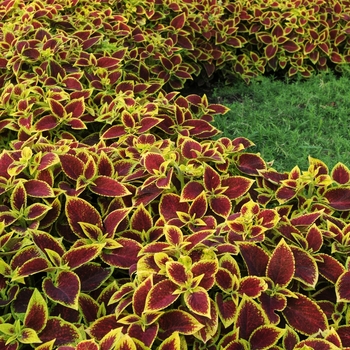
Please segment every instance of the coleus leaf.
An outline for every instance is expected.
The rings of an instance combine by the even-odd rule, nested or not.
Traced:
[[[79,310],[83,317],[85,324],[89,324],[94,321],[98,318],[98,314],[100,309],[100,305],[89,295],[88,294],[80,293],[79,298]]]
[[[103,267],[99,264],[90,262],[83,265],[75,269],[74,273],[75,272],[78,276],[81,282],[81,290],[84,292],[90,292],[100,287],[103,283],[105,281],[112,275],[113,269],[109,267]]]
[[[26,344],[30,344],[41,343],[41,341],[37,333],[34,329],[28,328],[22,328],[18,336],[18,339],[21,343]]]
[[[79,331],[76,326],[58,317],[49,317],[49,318],[44,329],[40,334],[40,341],[47,342],[55,339],[54,346],[60,346],[64,345],[73,344],[79,341],[81,337]]]
[[[347,271],[342,274],[339,277],[335,285],[336,294],[337,298],[337,302],[349,302],[350,298],[350,272],[348,271]]]
[[[344,267],[338,260],[331,256],[327,254],[323,253],[319,253],[317,256],[317,264],[319,269],[319,273],[325,278],[331,282],[336,283],[339,277],[345,272],[345,268]]]
[[[101,254],[100,253],[100,258],[106,263],[111,266],[123,269],[128,269],[134,265],[136,265],[138,260],[138,255],[142,247],[140,243],[132,239],[126,238],[119,238],[115,241],[122,247],[111,250],[107,249],[103,250]]]
[[[60,239],[58,239],[47,233],[43,231],[36,230],[31,233],[32,235],[33,240],[37,247],[43,252],[47,249],[49,249],[56,252],[57,253],[61,256],[65,253],[65,248]]]
[[[286,308],[282,312],[289,325],[295,329],[302,334],[309,335],[316,333],[320,330],[323,331],[328,328],[328,324],[327,317],[318,305],[313,301],[307,297],[299,293],[294,293],[298,298],[290,298],[288,299]]]
[[[27,220],[38,220],[50,210],[52,209],[48,206],[41,203],[33,203],[25,209],[24,214]]]
[[[199,261],[192,264],[191,271],[192,273],[194,278],[198,276],[202,276],[202,277],[199,283],[199,286],[205,288],[203,289],[208,290],[212,288],[215,283],[215,276],[218,270],[218,263],[216,260],[202,259]]]
[[[254,330],[249,339],[250,346],[252,350],[260,350],[269,349],[274,345],[275,345],[279,338],[284,334],[284,330],[272,325],[263,325]]]
[[[347,166],[341,163],[337,163],[333,168],[331,174],[332,179],[342,185],[345,185],[349,183],[350,181],[350,171]]]
[[[119,340],[118,340],[114,349],[117,350],[137,350],[136,346],[134,342],[128,334],[123,334]]]
[[[118,181],[109,177],[101,175],[94,179],[93,183],[94,184],[89,186],[90,190],[94,193],[98,194],[99,195],[113,197],[122,197],[131,194],[131,192],[127,189],[125,185],[124,185]]]
[[[240,252],[248,269],[250,275],[265,277],[266,268],[269,262],[269,257],[267,253],[260,247],[253,243],[243,243],[239,244]]]
[[[196,287],[195,289],[190,291],[186,291],[184,294],[184,300],[185,304],[191,312],[192,312],[199,315],[207,317],[210,317],[211,311],[210,309],[211,305],[209,296],[207,292],[204,288],[200,287]]]
[[[267,266],[266,275],[268,277],[277,285],[281,287],[285,287],[289,284],[293,277],[295,272],[295,262],[293,254],[290,247],[287,244],[283,237],[274,250],[270,258]]]
[[[340,348],[336,346],[331,342],[324,339],[308,339],[300,342],[294,347],[295,350],[300,349],[310,349],[335,350]]]
[[[161,343],[158,349],[161,350],[181,350],[181,343],[180,338],[178,332],[174,332]]]
[[[118,209],[114,210],[108,214],[105,218],[103,222],[105,229],[107,239],[108,238],[113,238],[116,230],[117,230],[118,226],[126,217],[131,210],[131,208],[120,208],[122,209]]]
[[[229,327],[234,322],[236,315],[237,306],[231,297],[224,299],[223,295],[221,293],[217,293],[215,297],[215,299],[218,310],[219,317],[225,328]]]
[[[26,312],[24,317],[23,324],[25,327],[30,328],[39,333],[44,329],[48,320],[48,310],[47,305],[45,300],[39,291],[35,289],[29,301]]]
[[[283,311],[287,304],[287,300],[286,296],[280,293],[275,293],[274,295],[270,295],[264,292],[260,295],[259,299],[262,307],[271,323],[276,325],[279,324],[280,320],[280,316],[275,312],[278,311]]]
[[[89,244],[85,245],[73,248],[73,247],[62,256],[62,263],[67,265],[72,270],[73,270],[96,258],[101,252],[104,245],[98,244]]]
[[[178,310],[172,309],[174,310],[165,311],[162,316],[158,320],[160,328],[159,332],[159,336],[161,339],[165,339],[175,332],[186,335],[190,335],[194,334],[200,330],[203,326],[196,318],[187,312],[182,310]]]
[[[333,209],[341,211],[345,211],[350,209],[350,189],[348,188],[344,188],[341,187],[337,188],[333,188],[329,189],[323,194],[324,198],[328,201],[329,206]]]
[[[175,294],[179,286],[170,280],[162,280],[153,286],[149,292],[146,299],[145,311],[149,312],[158,311],[164,309],[169,306],[177,300],[180,294]]]
[[[63,154],[65,155],[60,155],[60,161],[62,168],[63,172],[71,179],[73,180],[77,180],[84,172],[84,163],[82,160],[75,156],[70,154]]]
[[[248,340],[252,333],[259,327],[265,325],[267,322],[267,318],[264,312],[260,306],[256,302],[249,298],[244,295],[237,309],[236,315],[235,326],[237,329],[239,326],[239,332],[240,338]]]
[[[204,327],[200,329],[197,333],[194,334],[195,337],[200,340],[204,343],[209,343],[210,339],[214,338],[217,333],[219,325],[218,314],[217,308],[214,301],[210,298],[210,317],[203,316],[196,314],[192,313],[192,314],[200,323],[204,325]]]
[[[147,211],[142,203],[141,205],[137,207],[132,216],[130,220],[130,222],[131,228],[137,231],[142,232],[146,232],[150,230],[153,226],[153,220],[151,215],[148,210]]]
[[[318,267],[316,262],[312,255],[298,247],[292,246],[290,248],[293,254],[295,262],[295,269],[294,278],[302,282],[309,287],[314,288],[318,280]]]
[[[112,334],[116,333],[120,335],[122,329],[117,327],[122,325],[117,323],[117,320],[115,314],[111,315],[103,316],[98,319],[91,324],[87,330],[88,334],[99,341],[106,336],[109,332],[113,332]],[[111,339],[114,339],[114,336],[112,335]]]
[[[138,324],[131,324],[129,328],[128,329],[128,335],[134,339],[135,339],[139,340],[142,344],[149,348],[151,348],[154,341],[155,340],[158,333],[159,326],[156,322],[155,324],[147,325],[147,327],[145,328]]]
[[[27,180],[24,184],[24,186],[28,195],[28,196],[42,198],[50,198],[55,197],[55,194],[53,190],[47,182],[40,180],[30,179],[32,180]]]
[[[268,287],[267,283],[260,277],[254,276],[247,276],[245,277],[244,277],[240,280],[238,292],[243,295],[244,294],[252,298],[255,298],[261,295],[261,293],[267,289]]]
[[[106,333],[100,341],[99,343],[100,345],[100,349],[106,350],[110,350],[114,349],[116,345],[118,340],[120,339],[122,332],[121,333],[122,328],[120,326],[119,328],[115,328]]]
[[[66,206],[65,210],[69,225],[74,233],[81,238],[85,238],[85,235],[79,223],[80,222],[84,222],[96,225],[98,227],[102,230],[102,220],[100,215],[96,209],[89,203],[83,199],[75,197],[68,196],[66,200]]]
[[[90,340],[84,340],[80,342],[77,345],[75,349],[76,350],[99,350],[99,345],[92,339],[88,339]]]
[[[234,200],[241,197],[248,192],[254,182],[254,180],[241,176],[234,176],[223,179],[222,178],[221,185],[223,187],[227,187],[227,191],[226,189],[223,194],[229,198],[230,200]]]
[[[72,309],[78,310],[78,304],[80,289],[80,281],[78,276],[74,272],[68,271],[59,271],[53,281],[50,277],[46,277],[43,282],[43,289],[48,297],[55,302]]]
[[[49,270],[51,266],[47,260],[47,259],[40,257],[34,257],[25,262],[14,272],[12,276],[12,280],[15,280],[20,279],[24,277],[30,276],[37,273]]]
[[[166,263],[166,271],[167,275],[171,281],[180,286],[186,287],[186,283],[190,280],[192,276],[191,275],[187,270],[185,266],[181,263],[176,261],[169,261],[167,262]]]

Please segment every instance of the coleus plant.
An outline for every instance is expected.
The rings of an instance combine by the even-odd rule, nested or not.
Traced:
[[[288,28],[276,23],[282,10],[278,3],[271,3],[272,11],[262,3],[234,3],[227,1],[78,1],[18,2],[7,0],[0,3],[0,131],[1,135],[0,176],[0,347],[5,350],[33,348],[38,350],[129,349],[350,349],[348,306],[350,277],[348,256],[349,250],[350,170],[340,162],[330,171],[322,161],[310,157],[309,170],[278,173],[258,155],[246,151],[253,143],[242,137],[232,140],[220,137],[211,123],[215,115],[225,113],[227,108],[195,94],[185,96],[170,90],[182,88],[188,78],[203,79],[202,67],[209,77],[217,68],[227,73],[233,67],[244,79],[263,73],[265,68],[287,67],[287,63],[305,72],[304,58],[299,55],[306,46],[314,65],[324,63],[328,51],[335,63],[339,57],[336,53],[347,48],[343,33],[336,25],[345,20],[346,4],[323,5],[317,2],[302,5],[297,1],[289,4],[281,23],[290,22]],[[320,16],[324,29],[313,26],[315,16]]]

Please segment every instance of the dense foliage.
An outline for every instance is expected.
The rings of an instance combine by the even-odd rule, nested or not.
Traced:
[[[276,172],[257,154],[247,152],[252,143],[244,138],[214,138],[219,132],[211,123],[215,115],[227,112],[227,107],[209,103],[207,97],[193,94],[185,96],[171,90],[181,89],[188,79],[206,79],[219,69],[227,78],[232,70],[246,79],[288,61],[289,74],[311,72],[310,63],[299,63],[299,55],[319,69],[331,62],[347,60],[346,2],[336,3],[290,1],[286,3],[204,1],[151,1],[8,0],[0,2],[0,132],[2,149],[0,158],[0,348],[8,350],[25,349],[31,346],[37,350],[178,349],[329,349],[350,348],[349,301],[350,170],[340,162],[330,171],[322,161],[310,157],[308,171]]]

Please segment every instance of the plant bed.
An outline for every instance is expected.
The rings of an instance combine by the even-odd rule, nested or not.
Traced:
[[[0,143],[0,349],[11,350],[33,348],[37,350],[179,349],[321,349],[350,348],[348,306],[350,300],[348,248],[350,201],[350,170],[340,162],[330,170],[323,161],[310,157],[306,172],[296,166],[290,171],[277,171],[258,154],[250,151],[253,144],[247,137],[221,137],[213,123],[215,116],[227,113],[229,108],[197,94],[184,95],[179,92],[189,79],[210,79],[215,70],[234,71],[246,80],[253,75],[242,66],[246,53],[238,51],[248,39],[232,30],[236,12],[252,25],[248,12],[229,2],[135,1],[5,1],[0,3]],[[291,38],[283,49],[287,53],[296,38]],[[275,26],[271,37],[280,34],[280,26]],[[343,9],[336,4],[333,9],[337,13]],[[231,65],[237,52],[240,60]]]

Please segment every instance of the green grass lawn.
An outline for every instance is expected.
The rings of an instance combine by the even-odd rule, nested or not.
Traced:
[[[225,104],[232,110],[225,115],[216,117],[215,126],[224,132],[221,136],[235,137],[243,136],[248,138],[257,145],[250,149],[254,152],[260,152],[262,157],[268,162],[273,161],[273,167],[280,171],[290,171],[296,164],[303,170],[307,169],[309,155],[325,162],[330,169],[339,161],[350,166],[350,75],[348,74],[338,77],[331,73],[323,73],[305,81],[299,80],[291,82],[264,77],[253,81],[249,86],[239,82],[233,86],[216,88],[213,95],[217,102]]]

